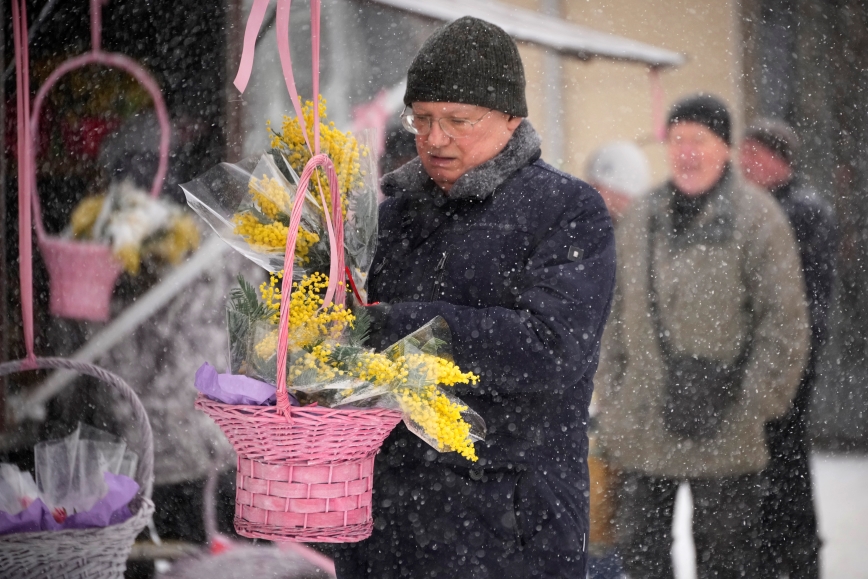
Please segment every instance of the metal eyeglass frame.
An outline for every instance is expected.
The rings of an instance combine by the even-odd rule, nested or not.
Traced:
[[[412,134],[416,135],[425,136],[429,135],[433,126],[433,122],[436,120],[442,132],[451,139],[459,139],[467,137],[471,135],[453,136],[442,124],[442,120],[446,119],[459,120],[470,125],[470,131],[490,114],[495,110],[490,108],[479,120],[472,121],[461,119],[455,119],[451,117],[430,117],[427,132],[420,132],[414,127],[410,121],[412,117],[416,116],[412,109],[407,113],[407,106],[405,106],[400,116],[403,128]]]

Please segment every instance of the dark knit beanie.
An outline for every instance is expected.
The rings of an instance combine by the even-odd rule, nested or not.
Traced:
[[[513,116],[526,117],[528,113],[525,95],[525,78],[523,66],[517,46],[511,37],[501,28],[485,21],[471,17],[463,17],[439,29],[425,42],[409,68],[404,103],[409,106],[414,102],[450,102],[476,105],[497,110]]]
[[[668,127],[678,122],[694,122],[704,125],[721,138],[727,145],[731,145],[731,123],[729,113],[726,106],[722,100],[714,96],[702,93],[686,98],[676,103],[669,112]]]
[[[768,118],[763,118],[754,122],[745,133],[745,140],[754,140],[779,155],[789,164],[793,163],[799,147],[799,140],[794,130],[788,125],[782,121]]]

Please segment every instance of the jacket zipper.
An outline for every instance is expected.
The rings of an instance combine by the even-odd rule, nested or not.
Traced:
[[[435,273],[434,281],[429,301],[434,302],[439,293],[438,290],[441,284],[445,269],[445,264],[447,257],[447,252],[443,252],[441,258],[436,266],[434,271]]]

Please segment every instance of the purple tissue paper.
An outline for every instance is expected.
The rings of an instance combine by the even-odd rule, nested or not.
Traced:
[[[68,515],[63,522],[58,522],[47,505],[38,497],[26,509],[15,515],[0,511],[0,534],[91,528],[120,524],[132,516],[128,504],[135,496],[139,489],[138,483],[128,477],[105,472],[104,477],[108,487],[107,493],[88,511]]]
[[[204,363],[197,371],[195,377],[195,387],[200,393],[213,399],[227,404],[246,405],[273,405],[276,401],[276,387],[243,375],[219,374],[209,363]],[[290,401],[294,406],[299,404],[291,395]]]

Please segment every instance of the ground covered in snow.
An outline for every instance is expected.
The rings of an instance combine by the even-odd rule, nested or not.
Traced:
[[[824,545],[821,556],[822,576],[828,578],[868,579],[868,494],[868,455],[821,454],[812,456],[812,467],[820,530]],[[681,487],[676,505],[674,529],[675,543],[673,550],[676,579],[696,579],[695,563],[690,532],[691,514],[688,488]]]

